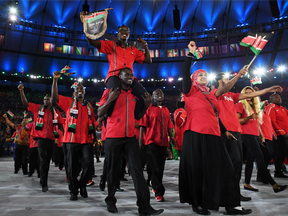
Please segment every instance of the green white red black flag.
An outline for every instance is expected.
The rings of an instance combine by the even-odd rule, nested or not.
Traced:
[[[272,37],[273,33],[261,33],[257,32],[257,33],[248,32],[248,35],[241,40],[240,45],[247,47],[250,47],[251,50],[256,56],[259,55],[259,54],[267,43],[270,38]]]
[[[108,8],[110,9],[106,9],[99,11],[92,12],[85,14],[82,12],[80,13],[80,17],[83,24],[84,30],[84,32],[86,36],[87,37],[94,40],[99,38],[103,36],[105,33],[107,29],[107,22],[108,10],[114,9],[112,8]]]

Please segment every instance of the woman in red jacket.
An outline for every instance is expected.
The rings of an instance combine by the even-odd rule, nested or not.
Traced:
[[[281,186],[277,184],[271,176],[265,165],[264,158],[263,154],[260,147],[261,143],[259,136],[260,135],[259,131],[261,130],[259,124],[263,121],[261,112],[260,111],[260,102],[258,97],[249,98],[242,100],[237,104],[235,105],[237,113],[241,126],[242,130],[241,135],[243,143],[246,148],[248,152],[247,157],[247,161],[245,169],[245,180],[244,189],[254,191],[259,191],[250,185],[250,182],[253,169],[253,163],[255,158],[258,167],[258,171],[262,178],[270,183],[273,187],[275,193],[282,191],[286,189],[286,185]],[[241,91],[242,95],[256,91],[252,87],[248,86]]]
[[[240,193],[239,182],[237,182],[233,166],[228,154],[221,140],[221,132],[226,134],[227,138],[233,137],[226,129],[222,123],[218,119],[219,106],[215,97],[219,92],[212,94],[207,86],[208,82],[207,76],[207,72],[203,70],[198,70],[193,73],[191,81],[190,76],[190,71],[192,62],[196,48],[196,44],[192,41],[188,46],[190,52],[186,58],[182,72],[184,96],[187,115],[185,126],[181,156],[179,174],[179,191],[181,203],[188,203],[192,205],[192,210],[199,214],[206,215],[210,215],[209,209],[214,210],[218,210],[220,205],[225,207],[228,214],[251,214],[251,210],[240,207]],[[226,86],[217,90],[224,94],[232,88],[231,83]]]

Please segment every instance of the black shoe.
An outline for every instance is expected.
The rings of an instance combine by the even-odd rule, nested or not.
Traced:
[[[118,211],[118,210],[115,204],[107,204],[107,208],[108,212],[113,213],[117,213]]]
[[[246,215],[252,213],[252,210],[250,209],[244,209],[242,206],[242,210],[240,210],[233,208],[227,208],[226,210],[228,215]]]
[[[240,194],[240,201],[251,201],[251,197],[244,197],[244,196]]]
[[[97,160],[97,163],[101,162],[101,160]]]
[[[251,188],[247,187],[244,185],[244,189],[246,190],[255,191],[253,192],[258,192],[259,190],[255,188]]]
[[[86,187],[81,187],[80,190],[80,194],[83,198],[87,198],[88,196],[87,192]]]
[[[211,213],[206,209],[202,209],[200,206],[196,207],[192,206],[192,210],[197,213],[203,215],[210,215]]]
[[[17,174],[18,172],[19,171],[14,171],[14,174]]]
[[[24,172],[26,173],[23,173],[23,175],[28,175],[28,172]]]
[[[127,179],[123,177],[124,178],[120,178],[120,181],[129,181]]]
[[[119,187],[121,186],[117,187],[116,191],[121,192],[123,192],[125,190]]]
[[[29,174],[28,177],[33,177],[33,175],[31,174]]]
[[[105,182],[101,180],[99,184],[99,187],[101,191],[104,191],[105,189]]]
[[[93,174],[92,177],[97,177],[97,175],[95,174]]]
[[[42,187],[42,192],[47,192],[48,191],[48,187],[47,186],[43,186],[45,187]]]
[[[71,191],[70,193],[71,197],[70,195],[70,200],[73,201],[78,200],[77,194],[73,194]]]
[[[274,192],[277,193],[282,191],[286,189],[287,187],[287,185],[282,185],[284,186],[281,186],[276,189],[273,188]]]
[[[275,172],[274,177],[281,178],[288,178],[288,176],[285,175],[281,172]]]
[[[156,209],[150,208],[152,209],[146,212],[139,212],[139,216],[151,216],[149,215],[153,216],[151,215],[157,215],[161,214],[164,210],[165,209],[154,210]]]

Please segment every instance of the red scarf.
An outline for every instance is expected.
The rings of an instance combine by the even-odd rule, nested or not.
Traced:
[[[207,84],[205,85],[200,85],[198,82],[197,77],[198,79],[198,74],[202,72],[206,73],[206,74],[208,73],[204,70],[202,69],[198,69],[200,70],[197,70],[193,73],[191,77],[192,83],[192,85],[197,87],[199,88],[201,92],[209,92],[209,87],[208,89]]]

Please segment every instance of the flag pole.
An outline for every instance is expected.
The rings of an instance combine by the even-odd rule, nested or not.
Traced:
[[[258,56],[255,55],[253,59],[252,59],[247,67],[247,71],[251,65],[256,58]]]
[[[192,68],[197,62],[196,60],[191,67]]]

